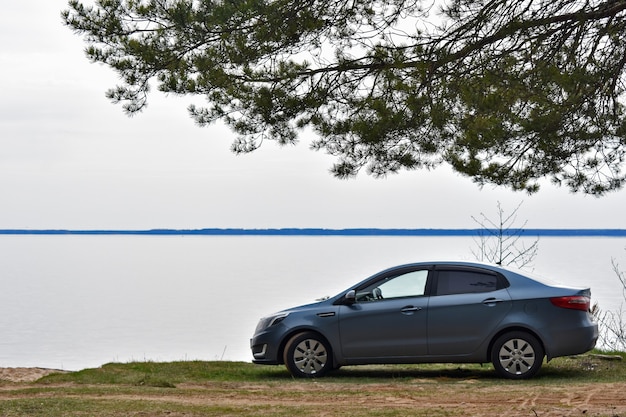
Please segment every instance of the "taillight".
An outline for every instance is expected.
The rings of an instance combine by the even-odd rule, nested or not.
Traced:
[[[565,296],[563,297],[556,297],[550,298],[551,303],[558,307],[578,310],[585,311],[589,311],[590,307],[590,298],[586,296]]]

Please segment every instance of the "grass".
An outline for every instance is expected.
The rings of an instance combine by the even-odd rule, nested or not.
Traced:
[[[244,362],[230,362],[183,361],[170,363],[148,362],[112,363],[104,365],[100,368],[88,369],[76,372],[52,374],[37,381],[35,386],[44,386],[48,384],[65,383],[99,385],[123,385],[168,388],[174,388],[180,383],[195,384],[230,382],[280,382],[293,379],[283,366],[262,366]],[[327,377],[317,380],[329,383],[360,383],[364,384],[392,380],[397,383],[417,378],[434,378],[440,381],[469,378],[478,379],[486,383],[501,383],[503,380],[496,376],[491,365],[460,364],[423,364],[419,365],[381,365],[345,367],[333,372]],[[626,352],[595,352],[587,355],[558,358],[544,364],[539,374],[535,378],[523,382],[540,384],[563,383],[574,377],[586,382],[613,382],[626,380]],[[620,356],[622,360],[603,359],[602,356]]]
[[[166,416],[170,417],[215,416],[270,416],[318,415],[322,406],[326,415],[377,416],[401,416],[407,413],[405,405],[429,398],[436,392],[445,395],[467,397],[468,405],[477,393],[542,391],[566,387],[626,382],[626,353],[613,353],[623,360],[609,360],[592,355],[558,358],[546,364],[535,378],[525,381],[509,381],[498,378],[490,365],[422,365],[345,367],[320,380],[294,380],[282,366],[261,366],[240,362],[220,362],[186,361],[166,363],[147,362],[111,363],[95,369],[53,374],[29,384],[0,382],[0,416],[44,416],[48,417],[65,416]],[[411,416],[456,416],[467,415],[465,410],[452,403],[445,407],[429,406],[411,407]],[[505,415],[507,405],[491,404],[495,414]],[[618,416],[615,412],[606,415]]]

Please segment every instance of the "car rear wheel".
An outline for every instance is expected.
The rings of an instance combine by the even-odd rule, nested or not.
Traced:
[[[326,341],[319,335],[313,332],[304,332],[295,335],[288,341],[285,347],[283,360],[289,372],[295,377],[304,378],[311,378],[324,376],[333,367],[331,351]]]
[[[497,373],[506,378],[511,379],[524,379],[529,378],[536,374],[542,365],[544,353],[541,343],[533,336],[527,332],[519,331],[514,331],[502,335],[494,342],[491,353],[492,362]]]

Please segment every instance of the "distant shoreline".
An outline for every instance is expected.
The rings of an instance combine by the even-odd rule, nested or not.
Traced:
[[[307,228],[280,228],[258,229],[232,228],[205,228],[201,229],[158,229],[136,230],[83,230],[61,229],[0,229],[0,235],[151,235],[158,236],[181,235],[220,236],[351,236],[430,237],[442,236],[446,237],[483,236],[497,235],[500,231],[496,229],[428,229],[424,228],[416,229],[349,228],[345,229]],[[510,229],[502,232],[506,235],[516,235],[534,237],[626,237],[626,229]]]

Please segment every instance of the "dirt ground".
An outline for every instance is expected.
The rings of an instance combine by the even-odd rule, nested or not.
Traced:
[[[62,371],[49,369],[39,368],[0,368],[0,380],[3,380],[13,382],[32,382],[47,375],[51,373],[64,372]]]
[[[452,383],[420,378],[408,384],[356,384],[296,382],[280,385],[236,383],[228,383],[228,387],[221,385],[180,386],[180,388],[192,388],[195,394],[188,396],[147,394],[139,399],[135,393],[132,400],[167,402],[200,405],[220,405],[232,407],[270,406],[301,407],[319,410],[318,416],[350,415],[350,410],[367,408],[374,413],[389,409],[406,410],[408,415],[415,409],[432,410],[434,415],[448,415],[486,417],[521,416],[537,417],[578,416],[626,417],[626,382],[614,383],[572,383],[565,386],[507,385],[505,390],[497,386],[476,386],[477,381],[473,379],[460,379]],[[60,371],[36,368],[0,368],[0,379],[17,383],[2,387],[3,392],[20,389],[24,383],[31,382],[49,373]]]

